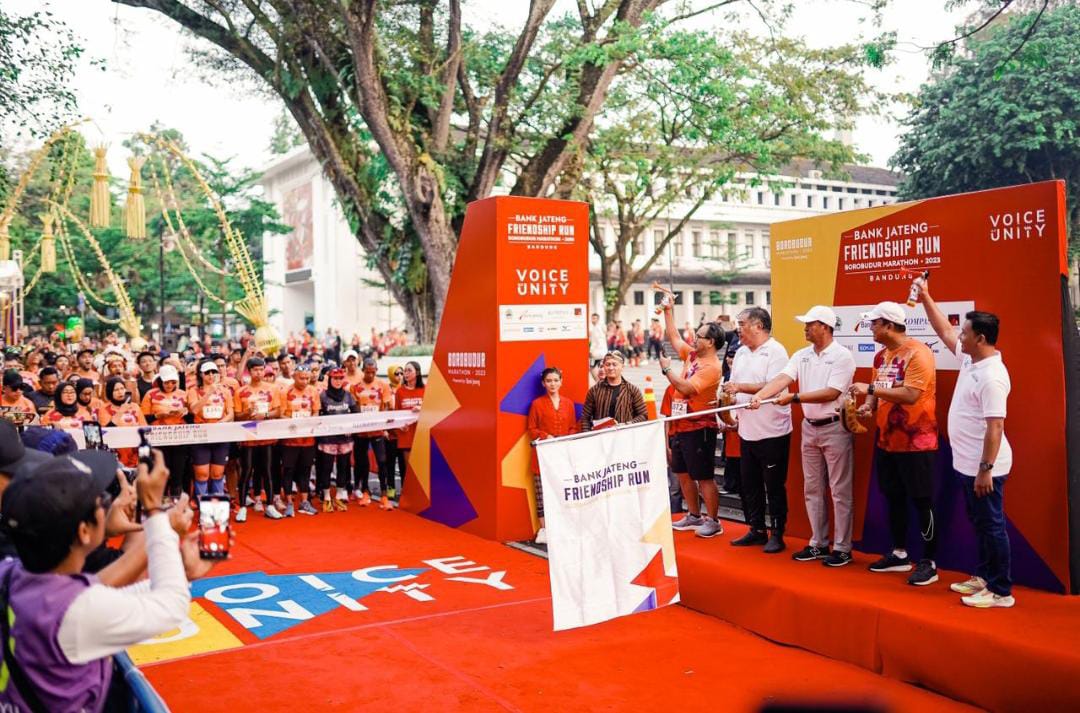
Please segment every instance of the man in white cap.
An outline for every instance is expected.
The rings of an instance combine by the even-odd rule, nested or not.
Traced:
[[[345,372],[346,383],[350,387],[360,382],[363,378],[363,373],[358,367],[359,358],[357,351],[349,348],[342,356],[342,362]]]
[[[874,357],[874,383],[854,383],[850,391],[855,397],[867,396],[866,403],[860,408],[864,413],[876,411],[877,431],[874,460],[879,485],[886,499],[893,549],[868,567],[874,572],[907,572],[913,569],[906,549],[909,499],[914,505],[920,521],[920,531],[924,544],[924,553],[908,580],[910,585],[925,586],[938,580],[936,565],[936,531],[932,506],[934,461],[938,445],[938,429],[936,417],[936,369],[933,355],[928,346],[906,334],[906,314],[903,307],[894,302],[882,302],[860,317],[869,324],[874,341],[884,346]]]
[[[833,331],[840,323],[830,307],[818,305],[796,319],[804,324],[804,335],[810,345],[796,352],[782,371],[751,398],[750,409],[758,409],[762,400],[775,396],[797,381],[798,393],[785,393],[779,398],[778,404],[802,403],[801,453],[804,478],[804,497],[812,534],[808,546],[792,555],[799,562],[821,560],[826,566],[841,567],[851,562],[853,507],[853,437],[843,429],[838,412],[843,403],[843,395],[851,385],[856,366],[851,352],[833,340]],[[834,512],[834,531],[833,550],[829,552],[829,512],[826,497],[826,484],[831,492]]]

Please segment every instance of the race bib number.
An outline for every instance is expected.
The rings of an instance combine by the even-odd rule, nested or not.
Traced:
[[[307,409],[301,409],[292,411],[292,418],[296,419],[303,418],[307,418],[311,416],[311,412]]]
[[[224,405],[220,403],[204,404],[203,411],[203,418],[209,420],[222,418],[224,413]]]
[[[253,401],[254,413],[258,415],[267,415],[269,411],[269,403],[264,400],[261,399]]]
[[[127,411],[120,414],[120,422],[125,425],[131,426],[137,424],[137,418],[131,411]]]
[[[685,416],[688,412],[688,406],[687,401],[679,399],[672,401],[672,417]]]
[[[380,410],[378,404],[368,404],[360,406],[360,413],[376,413]]]

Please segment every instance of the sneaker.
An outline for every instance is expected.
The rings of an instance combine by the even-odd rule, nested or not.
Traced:
[[[1009,595],[1000,595],[993,593],[989,590],[984,588],[983,590],[969,596],[964,596],[960,598],[964,605],[976,608],[1009,608],[1015,605],[1015,600],[1013,596]]]
[[[763,545],[767,543],[769,538],[764,531],[754,529],[750,529],[742,536],[730,542],[731,546],[746,546]]]
[[[285,508],[284,513],[284,517],[289,518],[295,517],[295,509],[293,503],[290,501]]]
[[[332,502],[333,502],[333,508],[340,512],[348,511],[348,506],[346,501],[341,499],[334,498]]]
[[[243,506],[248,507],[253,506],[257,503],[256,502],[249,494],[245,499],[245,505]]]
[[[395,488],[388,488],[387,490],[387,494],[389,498],[394,499],[397,497],[397,489]]]
[[[786,549],[786,545],[784,541],[781,533],[777,531],[773,531],[763,549],[763,552],[771,554],[778,553]]]
[[[383,494],[380,498],[380,509],[389,510],[394,510],[394,505],[390,501],[387,495]]]
[[[273,504],[265,506],[264,516],[270,519],[282,519],[283,515],[281,513]]]
[[[827,549],[809,545],[802,549],[792,554],[792,559],[796,561],[812,561],[826,558],[829,554]]]
[[[547,544],[546,529],[543,527],[541,527],[536,534],[534,541],[537,544]]]
[[[300,513],[307,515],[316,515],[317,511],[311,504],[310,500],[305,500],[301,502],[299,508]]]
[[[675,530],[682,531],[695,530],[704,523],[703,517],[688,512],[683,518],[673,523],[672,528]]]
[[[322,511],[325,513],[330,513],[334,511],[333,498],[324,498],[322,501]]]
[[[935,564],[928,559],[921,559],[914,571],[908,578],[908,584],[916,586],[923,586],[931,584],[939,580]]]
[[[371,502],[371,498],[369,493],[364,492],[358,497],[360,505],[365,506],[369,505]]]
[[[256,499],[254,503],[253,509],[257,512],[264,512],[265,508],[262,500]]]
[[[247,506],[242,506],[244,507],[239,508],[235,517],[235,522],[240,523],[246,522],[248,513],[248,509]]]
[[[286,504],[284,500],[280,497],[275,497],[273,503],[275,507],[279,512],[283,512],[286,508]]]
[[[362,500],[365,494],[361,489],[357,489],[353,491],[353,496],[357,501]]]
[[[952,583],[950,586],[951,591],[965,595],[971,595],[981,593],[986,587],[986,582],[980,577],[974,576],[963,582]]]
[[[911,571],[912,565],[909,557],[899,557],[890,552],[869,566],[869,570],[873,572],[906,572]]]
[[[696,536],[703,538],[711,538],[723,534],[723,528],[719,521],[707,516],[701,526],[696,529]]]
[[[840,567],[850,563],[854,560],[849,552],[838,551],[834,551],[821,560],[824,566],[835,567]]]

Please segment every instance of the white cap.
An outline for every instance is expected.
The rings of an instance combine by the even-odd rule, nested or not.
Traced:
[[[218,365],[213,361],[205,361],[200,367],[200,372],[205,374],[210,371],[218,372],[219,370]]]
[[[839,327],[839,321],[834,311],[829,307],[821,305],[814,305],[806,314],[796,316],[795,319],[803,323],[821,322],[827,326],[834,328]]]
[[[171,365],[167,364],[160,367],[159,376],[162,382],[173,381],[179,382],[179,374],[177,368]]]
[[[351,349],[344,352],[342,356],[342,363],[350,358],[354,358],[359,359],[358,353],[354,350]]]
[[[904,309],[900,304],[890,301],[885,301],[878,304],[869,312],[860,315],[862,319],[867,320],[883,319],[899,325],[906,325],[906,313]]]

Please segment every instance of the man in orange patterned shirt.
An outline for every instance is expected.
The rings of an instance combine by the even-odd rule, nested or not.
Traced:
[[[356,434],[354,453],[354,487],[358,488],[356,495],[361,505],[367,506],[371,501],[369,486],[369,465],[368,454],[369,446],[375,455],[380,483],[380,507],[387,510],[394,508],[388,497],[387,433],[383,431]],[[363,363],[363,375],[361,380],[351,385],[350,390],[359,407],[360,413],[366,413],[393,410],[393,395],[389,385],[376,377],[377,363],[373,358],[366,358]]]
[[[913,568],[906,549],[908,500],[914,504],[920,520],[920,532],[925,545],[923,556],[908,579],[909,585],[924,586],[937,581],[935,524],[932,506],[934,460],[938,447],[938,428],[936,418],[936,368],[933,354],[925,344],[906,334],[906,314],[903,307],[894,302],[882,302],[861,317],[869,322],[874,341],[884,346],[874,357],[874,383],[853,383],[851,393],[855,396],[867,396],[866,402],[860,409],[864,416],[876,411],[877,432],[874,459],[879,484],[886,499],[893,549],[869,567],[873,572],[907,572]]]

